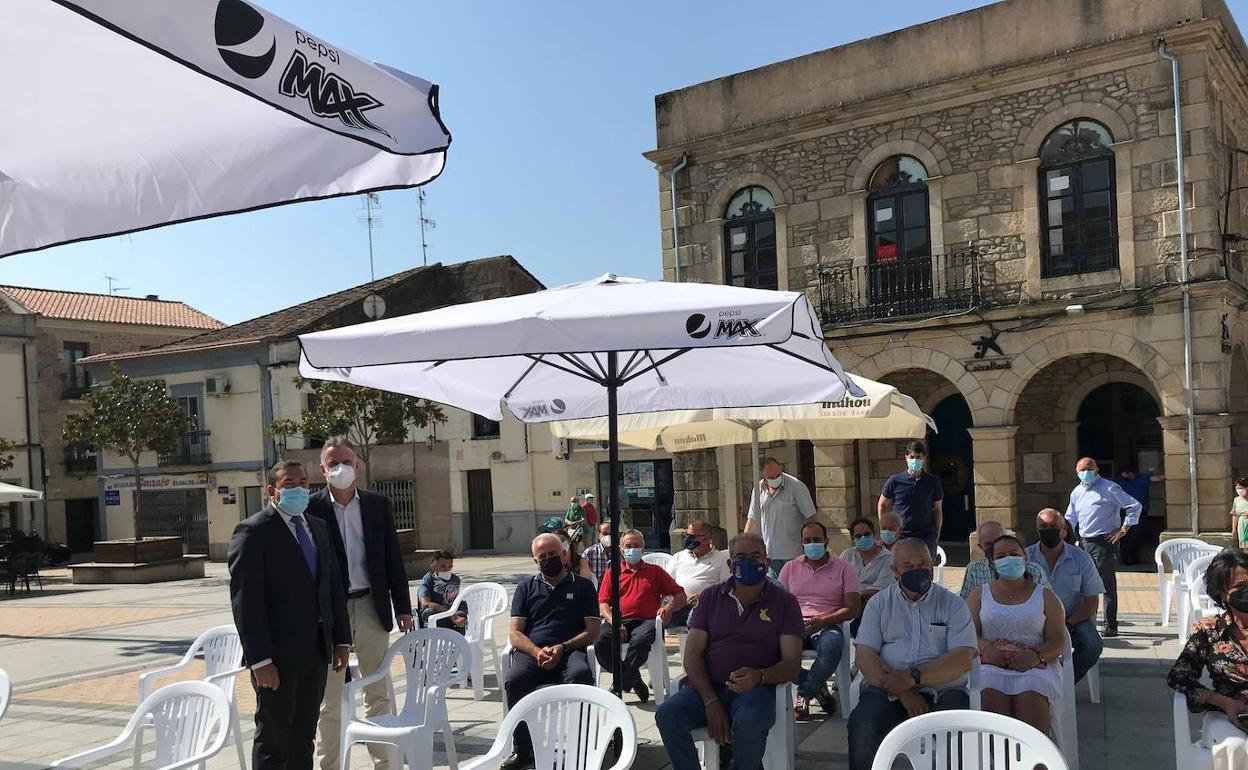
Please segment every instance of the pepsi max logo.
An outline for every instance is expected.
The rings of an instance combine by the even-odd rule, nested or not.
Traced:
[[[242,0],[220,0],[215,15],[215,41],[223,61],[232,71],[244,78],[257,79],[264,75],[272,66],[276,52],[276,39],[272,34],[266,37],[261,34],[265,24],[265,16]]]
[[[729,340],[750,337],[761,337],[762,335],[756,327],[761,319],[752,320],[739,317],[741,311],[722,311],[719,319],[714,325],[714,334],[712,338]],[[693,339],[701,340],[712,334],[712,322],[703,313],[693,313],[686,319],[686,333]]]
[[[694,313],[687,318],[686,325],[686,330],[689,336],[694,339],[703,339],[709,334],[711,326],[709,321],[704,314],[698,313]]]
[[[535,419],[563,414],[566,410],[566,403],[561,399],[552,399],[549,403],[542,401],[536,402],[526,405],[517,405],[520,412],[520,419],[525,420]]]

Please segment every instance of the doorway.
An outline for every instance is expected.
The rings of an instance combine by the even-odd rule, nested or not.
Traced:
[[[66,545],[73,554],[83,554],[93,552],[97,536],[98,498],[69,499],[65,501],[66,533]]]
[[[468,500],[468,549],[473,550],[490,550],[495,547],[493,528],[493,502],[491,470],[467,470]]]
[[[965,542],[976,526],[974,513],[972,440],[968,429],[973,425],[970,409],[962,395],[956,394],[943,399],[930,413],[939,430],[934,433],[929,431],[927,444],[930,471],[941,480],[944,495],[941,540]]]
[[[621,529],[634,528],[645,534],[646,547],[655,549],[670,550],[670,531],[674,518],[674,486],[671,460],[620,462],[619,507]],[[599,461],[597,468],[598,494],[602,500],[609,501],[609,463]]]
[[[142,492],[140,510],[136,518],[136,537],[174,536],[182,538],[185,554],[208,554],[208,521],[205,489],[194,488]]]

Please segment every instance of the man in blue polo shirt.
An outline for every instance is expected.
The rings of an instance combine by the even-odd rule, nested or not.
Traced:
[[[901,537],[920,539],[926,544],[934,559],[943,519],[943,486],[937,477],[924,471],[926,451],[923,442],[913,441],[908,444],[905,457],[907,470],[892,476],[884,483],[876,512],[881,519],[891,507],[902,521]]]
[[[594,586],[589,580],[575,575],[564,568],[562,558],[562,542],[556,535],[547,533],[539,535],[532,542],[532,555],[540,570],[540,574],[521,580],[515,591],[511,613],[509,639],[513,650],[510,654],[510,665],[504,688],[509,707],[540,687],[556,684],[594,684],[586,649],[598,640],[601,625]],[[513,743],[515,753],[503,763],[504,770],[514,770],[531,765],[533,761],[531,737],[526,727],[522,724],[516,731]]]

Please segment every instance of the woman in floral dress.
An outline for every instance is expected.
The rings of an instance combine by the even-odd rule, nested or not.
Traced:
[[[1227,548],[1213,558],[1205,575],[1207,595],[1224,611],[1221,615],[1205,618],[1196,623],[1182,652],[1169,673],[1168,686],[1186,696],[1189,709],[1194,713],[1204,713],[1203,740],[1206,745],[1212,746],[1227,738],[1243,739],[1248,731],[1248,552]],[[1206,670],[1212,687],[1201,682],[1201,675]]]

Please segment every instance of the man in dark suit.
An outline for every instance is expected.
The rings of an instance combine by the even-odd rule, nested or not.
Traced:
[[[329,486],[311,496],[307,514],[325,523],[338,558],[355,652],[363,677],[378,670],[388,648],[393,616],[402,632],[413,627],[412,608],[406,573],[398,543],[390,502],[385,496],[356,487],[358,461],[350,443],[342,437],[328,439],[321,451],[321,470]],[[329,672],[320,714],[318,748],[321,770],[337,770],[340,753],[343,673]],[[383,679],[365,688],[366,713],[369,717],[392,712],[388,689]],[[382,744],[368,744],[376,770],[387,769],[387,750]]]
[[[269,473],[267,492],[270,502],[265,509],[239,523],[232,536],[228,551],[232,611],[243,646],[244,664],[250,667],[257,700],[252,770],[312,770],[314,743],[319,708],[325,687],[327,663],[340,672],[347,666],[351,639],[343,587],[330,533],[322,521],[305,517],[309,485],[302,463],[280,460]]]

